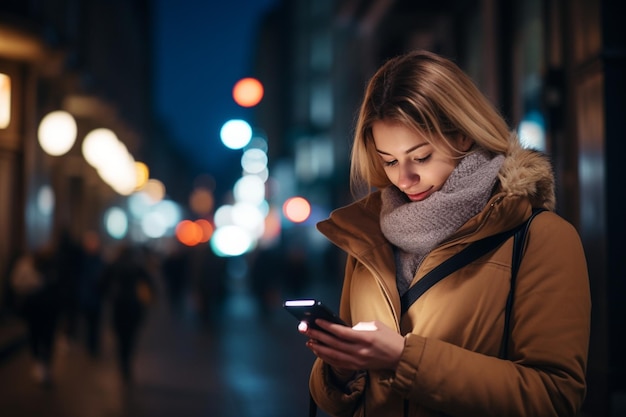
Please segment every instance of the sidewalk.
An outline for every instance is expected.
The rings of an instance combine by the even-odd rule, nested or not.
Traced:
[[[53,368],[54,384],[51,389],[44,389],[35,382],[32,374],[33,362],[23,340],[25,333],[19,323],[3,323],[1,328],[3,352],[9,346],[14,345],[0,362],[0,409],[5,417],[292,417],[308,413],[308,376],[314,356],[305,348],[303,337],[296,332],[296,324],[290,315],[280,309],[263,318],[247,293],[232,294],[225,302],[223,310],[211,326],[203,326],[184,315],[172,315],[165,300],[160,301],[151,313],[141,338],[135,365],[135,379],[131,386],[124,385],[115,366],[114,342],[109,332],[105,333],[102,356],[96,360],[90,357],[82,346],[57,339]],[[317,417],[326,417],[321,411]]]

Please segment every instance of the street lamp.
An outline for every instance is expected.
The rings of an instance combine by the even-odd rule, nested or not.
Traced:
[[[76,122],[72,115],[65,111],[54,111],[46,115],[41,121],[38,130],[38,136],[39,144],[46,153],[53,156],[59,156],[68,152],[75,143],[77,135],[77,127]]]

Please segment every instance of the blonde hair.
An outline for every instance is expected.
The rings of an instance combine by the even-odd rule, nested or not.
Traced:
[[[375,149],[371,125],[378,121],[400,123],[424,135],[433,146],[453,154],[460,155],[450,139],[460,134],[469,137],[479,146],[496,154],[505,154],[509,146],[510,130],[505,121],[492,104],[480,91],[469,77],[454,62],[430,52],[417,50],[391,59],[378,69],[368,83],[357,120],[351,156],[350,178],[352,191],[356,194],[360,191],[387,187],[390,183]]]

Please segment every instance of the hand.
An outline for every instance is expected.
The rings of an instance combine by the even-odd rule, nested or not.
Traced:
[[[353,370],[373,370],[386,369],[395,370],[404,348],[404,337],[388,327],[379,321],[359,323],[352,328],[318,319],[314,323],[326,331],[317,330],[307,326],[299,327],[300,332],[309,337],[307,344],[314,354],[328,364],[338,369]]]

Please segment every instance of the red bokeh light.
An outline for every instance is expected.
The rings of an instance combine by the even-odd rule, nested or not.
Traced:
[[[244,78],[238,81],[235,85],[232,92],[234,101],[242,107],[252,107],[258,104],[262,100],[264,93],[264,88],[260,81],[254,78],[248,77],[249,78]]]

